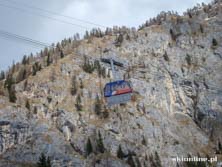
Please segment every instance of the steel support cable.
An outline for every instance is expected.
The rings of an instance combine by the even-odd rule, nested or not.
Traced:
[[[31,42],[20,39],[15,38],[8,36],[7,36],[0,34],[0,38],[10,41],[17,42],[17,43],[21,43],[21,40],[24,44],[29,45],[34,48],[40,49],[44,48],[44,47],[34,43],[31,43]]]
[[[56,21],[61,23],[68,24],[73,26],[78,27],[85,30],[89,29],[88,27],[77,24],[76,24],[69,22],[59,19],[45,15],[40,14],[35,12],[31,12],[27,10],[20,8],[8,5],[2,4],[0,2],[0,6],[3,7],[5,7],[10,9],[14,9],[21,12],[28,13],[32,15],[34,15],[45,18]]]
[[[167,70],[165,71],[159,66],[159,67],[152,65],[154,64],[148,64],[155,68],[159,69],[160,70],[164,73],[167,74],[165,72],[170,73],[166,67],[163,69]],[[165,75],[161,75],[157,73],[154,73],[150,71],[144,71],[150,74],[148,75],[151,75],[159,77],[165,77]],[[218,91],[222,91],[221,88],[217,87],[218,86],[208,85],[209,87],[214,89]],[[135,65],[134,68],[132,71],[135,73],[136,72],[140,73],[141,71],[142,70],[135,69]],[[187,78],[180,76],[177,77],[180,79],[186,80]],[[128,72],[128,70],[126,69],[122,69],[120,70]],[[136,65],[138,65],[137,63]]]
[[[103,27],[101,28],[106,28],[106,26],[100,24],[94,23],[90,21],[85,20],[76,18],[71,16],[66,15],[58,13],[59,12],[53,12],[55,11],[48,10],[38,7],[30,5],[20,2],[19,3],[13,0],[2,0],[0,1],[10,2],[14,4],[22,5],[28,8],[30,8],[44,12],[55,15],[70,19],[78,21],[84,23],[89,24],[94,26]]]
[[[51,47],[49,44],[45,43],[35,40],[33,40],[33,39],[22,36],[8,32],[1,30],[0,31],[0,35],[7,37],[9,37],[21,40],[34,44],[44,47]]]

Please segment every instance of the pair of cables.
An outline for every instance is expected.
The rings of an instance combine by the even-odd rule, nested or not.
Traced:
[[[15,10],[21,12],[44,18],[61,23],[68,25],[69,25],[80,28],[86,30],[90,28],[82,24],[85,24],[90,25],[95,27],[105,28],[105,26],[92,22],[86,20],[80,19],[70,16],[61,14],[57,12],[52,11],[37,7],[23,3],[12,0],[0,0],[0,2],[3,1],[11,4],[9,5],[4,3],[0,3],[0,7],[2,7]],[[16,40],[22,41],[28,44],[31,44],[37,47],[43,48],[44,47],[51,47],[49,44],[42,42],[26,37],[12,33],[8,32],[4,30],[0,30],[0,36],[6,39],[11,40]],[[79,22],[79,24],[67,21],[65,19],[68,19],[74,21]],[[18,6],[13,6],[13,5],[17,5]],[[64,19],[61,19],[62,16]],[[31,9],[32,11],[29,10]],[[52,17],[55,16],[57,17]],[[56,18],[59,17],[61,18]]]

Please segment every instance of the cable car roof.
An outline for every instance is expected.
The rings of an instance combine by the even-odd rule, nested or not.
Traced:
[[[125,82],[129,83],[127,81],[123,80],[119,80],[117,81],[106,83],[106,85],[110,85],[121,84]]]

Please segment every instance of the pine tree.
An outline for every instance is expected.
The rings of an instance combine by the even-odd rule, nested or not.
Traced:
[[[56,50],[58,53],[61,49],[61,47],[59,41],[56,45]]]
[[[26,102],[26,105],[25,105],[28,110],[30,110],[30,104],[28,99]]]
[[[138,157],[135,158],[137,166],[136,164],[137,167],[142,167],[141,163],[140,162]]]
[[[191,56],[188,54],[187,54],[185,59],[186,59],[188,65],[190,66],[192,62]]]
[[[97,146],[98,150],[100,153],[104,153],[105,151],[105,147],[104,146],[102,137],[100,131],[98,132],[98,136],[99,138],[97,140]]]
[[[124,154],[122,150],[121,145],[119,145],[117,153],[117,157],[121,159],[125,158],[124,157]]]
[[[106,78],[106,70],[104,66],[101,70],[101,75],[104,77],[102,78]]]
[[[71,95],[74,95],[72,96],[76,95],[78,89],[77,80],[76,82],[76,78],[77,77],[73,76],[71,82]]]
[[[56,73],[54,69],[52,69],[51,74],[49,77],[51,82],[55,82],[56,80]]]
[[[39,160],[37,164],[38,167],[46,167],[46,163],[47,163],[45,154],[43,153],[41,153],[41,157],[40,155]]]
[[[23,86],[23,91],[26,91],[27,89],[28,84],[28,80],[25,80]]]
[[[82,79],[80,79],[80,88],[83,89],[84,87]]]
[[[22,64],[25,65],[26,65],[27,61],[27,57],[28,56],[24,55],[22,60]]]
[[[176,36],[173,30],[171,28],[170,30],[170,34],[173,41],[175,41],[177,37]]]
[[[32,75],[35,76],[37,72],[37,68],[36,63],[32,66]]]
[[[16,68],[15,62],[14,59],[12,65],[11,70],[11,74],[13,74],[15,72]]]
[[[94,63],[94,68],[96,69],[99,76],[99,78],[102,74],[102,69],[100,64],[98,60],[97,59]]]
[[[147,146],[147,142],[144,136],[143,135],[142,144],[145,146]]]
[[[78,93],[78,95],[76,99],[76,104],[75,104],[77,111],[82,111],[81,97]]]
[[[24,81],[24,78],[25,80],[27,76],[27,72],[25,67],[24,69],[22,77]]]
[[[90,32],[86,31],[84,37],[84,39],[88,39],[89,37],[89,33]]]
[[[42,65],[37,62],[35,62],[32,67],[32,75],[35,76],[37,72],[41,70],[42,67],[40,66]]]
[[[48,51],[49,52],[47,47],[45,47],[43,52],[42,56],[45,57],[48,55]]]
[[[104,119],[108,118],[109,116],[109,112],[107,108],[105,107],[104,106],[104,111],[102,113]]]
[[[51,161],[49,157],[47,157],[46,167],[51,167]]]
[[[15,83],[13,78],[11,74],[9,74],[6,79],[4,85],[4,87],[8,89],[9,90],[14,83]]]
[[[185,162],[187,167],[196,167],[196,162],[191,161],[187,161]],[[187,157],[190,158],[191,158],[191,155],[189,153]]]
[[[216,47],[218,44],[217,40],[214,38],[212,40],[212,47]]]
[[[131,39],[129,34],[127,32],[126,36],[126,40],[130,41],[130,39]]]
[[[120,33],[116,39],[115,46],[117,47],[121,46],[122,43],[124,39],[122,34],[121,35]]]
[[[64,54],[62,50],[60,52],[60,57],[63,58],[64,58]]]
[[[17,83],[23,81],[26,77],[26,75],[27,73],[25,68],[21,67],[18,73],[16,80]]]
[[[165,61],[169,61],[169,58],[167,53],[166,50],[163,56]]]
[[[44,153],[41,153],[40,158],[39,156],[39,161],[37,162],[37,166],[40,167],[51,167],[51,161],[49,157],[46,157]]]
[[[93,64],[92,65],[86,56],[84,58],[84,63],[82,67],[84,71],[88,73],[92,73],[93,72],[95,68]]]
[[[70,45],[72,41],[70,37],[68,40],[68,41]]]
[[[204,29],[202,24],[200,24],[200,29],[201,33],[204,33]]]
[[[86,153],[88,157],[93,151],[93,150],[90,138],[88,138],[86,146]]]
[[[192,19],[192,14],[189,10],[188,13],[187,13],[190,19],[191,17]]]
[[[34,106],[34,109],[33,113],[36,114],[38,113],[38,110],[36,106]]]
[[[197,161],[196,164],[197,167],[206,167],[206,162],[201,161]],[[198,156],[199,159],[201,157],[199,153],[198,153],[197,157]]]
[[[152,152],[151,155],[149,157],[150,166],[155,167],[156,167],[155,161],[154,160]]]
[[[3,71],[1,71],[0,76],[0,81],[5,79],[5,72]]]
[[[13,84],[13,87],[12,85],[8,91],[9,93],[9,101],[13,103],[15,103],[17,99],[16,94],[15,88]]]
[[[46,63],[48,67],[51,63],[52,63],[51,58],[50,52],[49,54],[48,52]]]
[[[101,100],[100,101],[99,96],[97,96],[96,99],[94,110],[97,115],[100,115],[102,111],[102,107]]]
[[[80,39],[80,35],[77,33],[76,33],[73,38],[74,38],[74,41],[76,41]]]
[[[222,145],[220,141],[218,143],[218,149],[220,154],[222,154]]]
[[[15,82],[11,74],[9,75],[8,75],[4,84],[4,87],[7,88],[9,95],[9,101],[15,103],[17,99],[16,96],[15,85],[14,87]]]
[[[131,153],[130,152],[128,156],[127,163],[128,163],[130,167],[136,167],[135,163],[133,159],[133,157]]]
[[[155,150],[155,163],[157,167],[161,167],[162,165],[161,166],[161,161],[159,156],[157,152]]]

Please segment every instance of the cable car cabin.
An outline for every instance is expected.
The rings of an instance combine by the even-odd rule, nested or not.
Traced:
[[[106,85],[104,89],[104,96],[107,97],[119,95],[128,93],[132,93],[132,89],[129,83],[129,82],[122,80],[119,81],[111,82],[107,84]]]
[[[104,97],[105,97],[108,104],[109,105],[111,105],[125,103],[131,100],[131,95],[133,90],[129,82],[122,80],[118,80],[120,81],[111,82],[106,84],[104,90]]]

